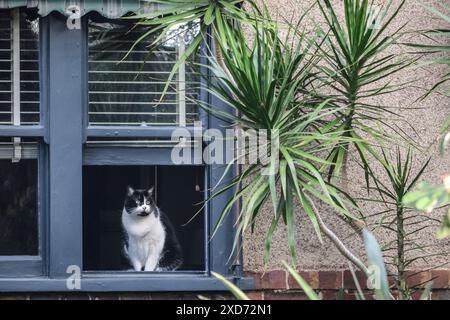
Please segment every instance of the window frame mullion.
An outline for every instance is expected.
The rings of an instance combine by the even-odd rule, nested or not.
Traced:
[[[66,277],[68,267],[74,265],[82,268],[82,151],[84,90],[83,83],[83,59],[82,55],[86,49],[83,31],[78,29],[71,30],[67,28],[65,19],[60,19],[57,14],[51,14],[46,17],[48,25],[48,58],[52,63],[46,64],[48,71],[48,89],[49,131],[49,179],[48,229],[47,233],[48,255],[47,261],[49,278],[56,278]]]

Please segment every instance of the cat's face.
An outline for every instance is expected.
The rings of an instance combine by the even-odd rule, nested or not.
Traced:
[[[156,213],[156,206],[155,202],[153,198],[153,192],[154,188],[152,187],[149,189],[141,189],[137,190],[128,185],[125,201],[124,207],[127,213],[134,216],[147,216],[153,213]]]

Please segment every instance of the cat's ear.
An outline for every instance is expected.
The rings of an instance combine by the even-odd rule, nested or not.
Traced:
[[[133,195],[135,190],[130,186],[127,186],[127,196],[131,196]]]
[[[153,186],[147,190],[148,197],[149,196],[153,196],[154,188],[154,186]]]

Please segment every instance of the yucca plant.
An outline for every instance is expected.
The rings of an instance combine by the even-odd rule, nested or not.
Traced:
[[[392,85],[391,80],[394,75],[408,66],[410,62],[389,51],[397,42],[401,35],[402,27],[392,32],[388,29],[404,4],[403,0],[397,8],[392,8],[390,0],[383,6],[376,6],[373,1],[363,0],[343,0],[345,16],[343,22],[339,19],[335,6],[328,0],[319,0],[318,4],[326,22],[327,28],[321,32],[330,35],[324,45],[321,46],[325,64],[318,66],[322,72],[322,81],[333,91],[330,95],[336,108],[340,109],[337,116],[332,122],[344,136],[354,138],[353,142],[346,142],[333,148],[329,154],[328,159],[334,164],[329,168],[328,177],[339,176],[341,169],[346,169],[345,165],[350,144],[354,145],[365,170],[367,185],[372,171],[369,164],[369,154],[379,161],[383,160],[371,146],[379,140],[391,139],[381,128],[389,127],[402,135],[397,129],[386,121],[387,117],[398,116],[391,107],[378,104],[371,101],[375,97],[393,92],[402,88],[401,84]],[[347,178],[345,170],[343,178],[344,182]]]
[[[316,94],[311,85],[316,77],[317,70],[312,70],[318,63],[317,49],[298,29],[299,24],[289,29],[287,39],[280,39],[276,24],[265,10],[261,11],[253,0],[151,0],[147,2],[161,5],[161,10],[131,17],[139,26],[147,26],[148,30],[137,41],[158,33],[153,45],[166,41],[168,37],[179,37],[187,33],[194,35],[183,54],[173,68],[166,85],[165,91],[179,66],[190,56],[198,51],[201,43],[211,44],[208,49],[212,51],[209,67],[216,78],[212,80],[205,76],[208,90],[230,105],[234,112],[223,112],[201,100],[196,102],[218,117],[226,120],[233,126],[245,131],[266,130],[269,140],[277,144],[277,153],[271,152],[269,163],[250,164],[240,174],[231,181],[216,187],[213,198],[232,188],[237,190],[225,207],[215,228],[217,229],[234,204],[243,201],[236,229],[235,249],[241,234],[249,229],[253,229],[263,206],[267,203],[272,204],[274,216],[267,232],[265,262],[268,258],[272,235],[281,219],[287,225],[289,245],[292,258],[296,257],[294,230],[297,213],[295,209],[298,200],[311,221],[320,240],[322,231],[335,242],[340,251],[365,272],[365,267],[342,243],[320,218],[314,202],[319,201],[335,209],[338,214],[353,220],[347,204],[354,205],[350,197],[328,182],[324,180],[319,169],[329,163],[318,155],[325,150],[330,150],[339,144],[352,139],[330,126],[325,119],[343,111],[339,108],[329,108],[330,100],[311,99]],[[240,24],[247,24],[255,34],[249,47]],[[292,33],[297,38],[287,46],[287,40]],[[228,166],[228,170],[241,159],[235,158]],[[245,150],[244,158],[255,150]],[[213,42],[208,41],[211,34]]]
[[[407,286],[407,277],[405,272],[412,263],[420,259],[426,262],[429,257],[445,254],[441,253],[430,252],[432,245],[423,245],[417,239],[417,234],[433,227],[437,227],[437,220],[427,215],[418,212],[404,203],[405,196],[413,189],[424,173],[431,159],[428,159],[424,164],[414,175],[412,170],[414,161],[413,153],[408,149],[404,157],[399,147],[393,156],[390,151],[384,149],[382,153],[384,160],[384,171],[387,182],[382,181],[385,179],[378,178],[377,191],[381,198],[376,200],[368,199],[365,200],[380,202],[385,206],[385,209],[378,213],[372,214],[372,218],[374,218],[373,229],[382,228],[393,235],[393,240],[383,244],[382,249],[385,255],[387,265],[391,267],[392,273],[395,279],[395,285],[401,300],[408,300],[412,298],[412,294],[415,289]]]
[[[270,226],[266,231],[265,262],[269,256],[272,236],[281,220],[287,225],[288,241],[291,254],[295,261],[296,255],[294,230],[296,222],[303,212],[308,216],[320,241],[323,233],[333,241],[341,252],[365,273],[368,269],[356,258],[324,223],[316,206],[316,201],[328,205],[340,216],[349,221],[358,221],[350,212],[356,206],[350,196],[334,185],[332,180],[322,177],[326,171],[330,176],[337,175],[344,163],[350,143],[356,146],[366,172],[366,181],[372,173],[368,164],[368,153],[383,162],[364,136],[375,139],[387,139],[386,135],[367,122],[389,126],[383,119],[383,114],[394,114],[388,107],[370,104],[366,99],[400,89],[385,80],[408,65],[393,54],[385,55],[387,49],[395,43],[400,31],[386,35],[387,28],[398,13],[404,2],[389,15],[390,5],[382,12],[365,0],[344,0],[346,26],[341,27],[334,8],[328,0],[320,0],[319,4],[330,30],[319,33],[319,40],[311,41],[299,29],[300,22],[287,31],[295,40],[280,39],[276,24],[265,11],[260,11],[254,1],[200,0],[195,1],[175,0],[150,0],[150,2],[166,5],[159,11],[133,17],[139,24],[149,27],[143,38],[157,32],[161,32],[154,42],[161,41],[180,25],[197,30],[194,38],[172,71],[167,86],[175,73],[177,66],[197,50],[206,37],[207,28],[212,31],[213,41],[209,67],[214,75],[214,80],[206,78],[207,90],[229,105],[233,112],[218,110],[203,101],[197,102],[214,115],[227,121],[231,126],[247,131],[265,130],[271,144],[266,147],[268,151],[274,142],[277,146],[276,152],[270,152],[269,161],[244,166],[240,174],[230,181],[223,181],[214,189],[213,198],[232,188],[235,195],[228,201],[216,226],[216,230],[234,205],[242,202],[236,227],[235,249],[241,234],[254,228],[264,205],[271,205],[274,213]],[[247,150],[228,164],[227,171],[255,150]],[[238,24],[247,23],[252,34],[249,42]],[[315,89],[318,83],[334,90],[335,94],[319,92]],[[298,202],[304,212],[296,211]],[[249,10],[243,8],[244,3],[248,4]]]
[[[278,153],[271,152],[267,163],[260,162],[243,167],[240,175],[216,188],[213,198],[232,188],[236,189],[233,197],[228,201],[216,226],[217,229],[235,203],[242,202],[236,228],[236,245],[239,236],[248,230],[253,229],[265,205],[271,205],[274,213],[270,226],[266,231],[265,262],[269,256],[272,236],[281,220],[286,224],[290,251],[294,261],[297,254],[294,233],[296,221],[300,221],[302,213],[297,211],[296,200],[300,204],[313,225],[319,239],[322,232],[335,242],[339,249],[359,267],[365,271],[364,265],[353,255],[346,248],[322,220],[314,202],[319,201],[333,208],[340,215],[352,217],[348,207],[354,205],[350,197],[323,178],[319,167],[330,164],[319,156],[321,152],[332,149],[336,144],[350,138],[344,136],[333,128],[323,126],[323,119],[333,115],[341,110],[328,108],[329,100],[312,106],[308,95],[299,96],[299,92],[306,92],[305,87],[310,81],[317,58],[315,48],[310,41],[302,42],[300,37],[293,46],[285,39],[280,38],[277,29],[266,28],[264,23],[256,24],[253,30],[253,37],[249,44],[241,29],[234,29],[228,22],[219,26],[226,40],[219,42],[222,52],[228,52],[223,58],[228,70],[224,70],[211,56],[211,69],[215,77],[208,84],[208,90],[230,106],[231,112],[220,111],[204,102],[198,102],[214,115],[225,120],[231,125],[247,132],[252,131],[265,130],[271,144],[276,143]],[[239,161],[240,157],[236,157],[228,165],[228,170]],[[253,150],[246,149],[242,157],[247,157]],[[298,34],[297,29],[289,34]]]

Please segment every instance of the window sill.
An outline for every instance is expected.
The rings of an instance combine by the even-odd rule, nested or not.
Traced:
[[[147,277],[139,276],[119,276],[93,275],[83,276],[81,280],[81,288],[72,290],[67,288],[66,283],[66,278],[0,278],[0,292],[168,292],[183,291],[187,292],[198,291],[227,291],[224,285],[214,277],[202,275],[170,274],[163,274],[159,275],[151,275]],[[253,278],[234,278],[235,282],[242,290],[250,290],[255,288]],[[232,276],[227,279],[233,281]]]

